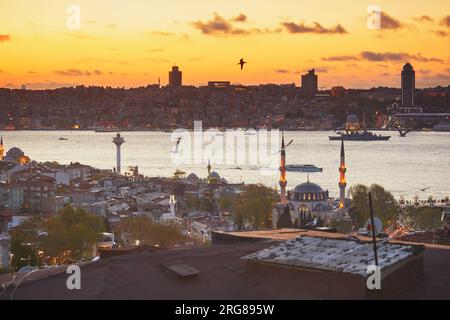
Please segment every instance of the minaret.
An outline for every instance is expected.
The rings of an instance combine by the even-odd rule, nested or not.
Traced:
[[[286,188],[287,184],[286,173],[286,157],[285,146],[284,131],[282,134],[281,160],[280,158],[280,182],[279,180],[280,188],[280,204],[285,205],[287,205]]]
[[[340,191],[340,202],[339,206],[341,209],[345,208],[345,190],[347,185],[346,178],[346,170],[347,172],[345,161],[344,139],[342,139],[341,144],[340,165],[339,169],[340,175],[339,185]]]
[[[113,139],[113,143],[116,145],[117,153],[117,162],[116,169],[118,174],[120,175],[121,173],[121,146],[125,141],[125,139],[119,134],[121,133],[117,133],[116,137]]]
[[[3,140],[1,136],[0,141],[0,160],[1,162],[4,158],[4,151]]]
[[[170,203],[169,201],[170,207],[170,212],[172,216],[175,216],[176,214],[176,205],[177,203],[175,195],[171,195],[170,198]]]
[[[212,166],[211,168],[210,160],[208,160],[208,164],[207,168],[208,172],[208,176],[209,178],[211,172]]]

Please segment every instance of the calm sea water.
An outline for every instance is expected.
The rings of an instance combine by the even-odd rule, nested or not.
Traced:
[[[450,195],[450,133],[419,132],[411,133],[405,138],[400,138],[396,132],[386,132],[393,137],[387,142],[346,142],[347,178],[349,185],[359,183],[368,184],[377,183],[382,185],[398,197],[403,196],[408,199],[418,196],[424,200],[430,195],[441,198]],[[38,161],[55,161],[64,164],[76,161],[104,169],[114,168],[115,164],[115,147],[111,140],[115,133],[97,133],[85,131],[10,131],[0,133],[3,138],[6,150],[14,146],[21,148],[32,159]],[[126,142],[122,147],[122,168],[138,164],[140,173],[150,176],[172,176],[177,168],[189,173],[194,172],[201,178],[207,175],[206,164],[181,166],[173,164],[171,151],[174,146],[170,133],[156,132],[124,132]],[[324,169],[322,173],[310,174],[310,180],[328,190],[332,196],[338,196],[338,174],[340,141],[328,141],[329,132],[286,132],[286,140],[294,139],[294,144],[287,150],[287,164],[313,164]],[[237,170],[235,165],[228,166],[222,165],[212,166],[216,171],[230,182],[261,183],[274,188],[278,183],[278,175],[262,175],[260,171],[252,166],[238,164],[243,170]],[[288,172],[288,187],[292,188],[307,180],[307,174]],[[59,137],[66,137],[68,141],[60,141]],[[419,190],[431,186],[425,193]]]

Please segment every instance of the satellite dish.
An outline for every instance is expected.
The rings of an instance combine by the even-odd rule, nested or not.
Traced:
[[[369,236],[373,236],[373,230],[375,230],[375,236],[379,235],[382,230],[382,223],[380,219],[376,217],[374,219],[374,228],[372,227],[372,223],[370,218],[366,221],[365,226],[365,230],[367,231],[368,235]]]

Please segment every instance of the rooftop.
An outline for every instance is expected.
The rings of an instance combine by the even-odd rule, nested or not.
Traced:
[[[134,252],[128,255],[114,257],[87,264],[81,266],[82,282],[82,290],[67,290],[66,285],[67,275],[64,268],[38,271],[27,277],[15,291],[13,299],[144,299],[155,300],[174,299],[243,300],[266,299],[341,299],[358,297],[348,286],[348,281],[352,281],[353,273],[346,277],[344,272],[332,272],[319,270],[302,274],[301,268],[286,266],[276,267],[268,273],[249,271],[248,256],[263,259],[263,252],[270,252],[287,245],[300,235],[308,236],[299,242],[325,250],[336,250],[342,254],[344,248],[336,244],[332,239],[345,239],[346,235],[315,232],[324,236],[316,240],[310,239],[311,233],[287,229],[240,233],[235,233],[234,238],[241,241],[231,244],[157,251]],[[423,265],[424,277],[410,282],[389,298],[395,299],[450,299],[450,246],[427,245],[423,255]],[[10,299],[15,286],[26,274],[7,274],[0,276],[0,285],[9,284],[8,288],[0,295],[0,299]],[[164,266],[182,266],[183,269],[196,270],[196,277],[174,277],[164,270]],[[357,242],[341,241],[357,252],[367,250]],[[389,246],[397,254],[408,254],[410,246],[403,246],[407,251],[400,250],[395,246]],[[290,240],[285,245],[272,237]],[[321,256],[326,257],[327,252],[318,252],[317,257]],[[298,261],[302,262],[305,258],[297,257]],[[319,277],[313,281],[308,279],[312,277]],[[329,286],[334,286],[332,291]]]
[[[319,237],[300,237],[295,239],[289,240],[263,250],[244,257],[244,259],[257,262],[265,262],[297,267],[303,267],[321,270],[347,273],[364,276],[364,278],[367,274],[367,266],[375,263],[372,243],[368,242],[363,242],[356,239],[334,239]],[[394,244],[383,242],[378,245],[379,264],[382,271],[395,264],[403,260],[418,254],[423,251],[423,247],[403,244]]]

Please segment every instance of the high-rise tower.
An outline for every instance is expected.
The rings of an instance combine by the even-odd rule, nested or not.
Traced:
[[[181,87],[182,85],[182,72],[180,71],[178,66],[173,66],[172,69],[172,71],[169,71],[169,86],[173,88]]]
[[[314,69],[310,70],[309,70],[307,74],[301,76],[301,83],[302,89],[305,94],[309,96],[314,96],[318,91],[318,77],[315,73]]]
[[[414,105],[415,87],[415,72],[412,65],[410,63],[406,63],[404,67],[401,74],[402,97],[402,106],[407,107],[413,107]]]
[[[280,182],[279,180],[280,188],[280,204],[285,205],[287,205],[286,186],[287,186],[286,171],[286,155],[285,146],[284,131],[282,134],[282,145],[281,149],[280,168]]]
[[[345,192],[347,184],[346,179],[346,170],[347,172],[345,161],[345,156],[344,139],[342,139],[341,144],[340,165],[339,169],[340,175],[339,185],[340,191],[340,202],[339,207],[342,209],[346,208],[345,207]]]
[[[117,133],[116,137],[113,140],[113,142],[116,146],[117,151],[116,160],[117,161],[116,170],[119,175],[121,174],[121,146],[124,142],[125,144],[125,139],[119,134],[121,133]]]

